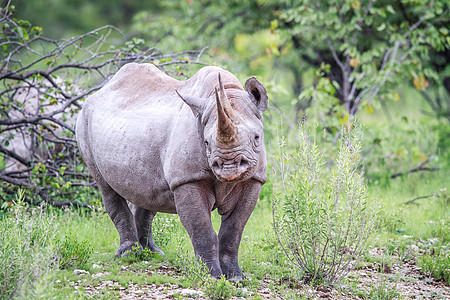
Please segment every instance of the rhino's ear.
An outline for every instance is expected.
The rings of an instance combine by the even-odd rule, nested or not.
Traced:
[[[267,92],[263,85],[254,77],[250,77],[247,81],[246,80],[245,87],[252,100],[260,111],[264,111],[267,109],[268,105],[268,97]]]
[[[203,114],[206,108],[207,103],[207,99],[200,98],[185,94],[182,94],[175,90],[178,95],[191,109],[193,113],[196,118]]]

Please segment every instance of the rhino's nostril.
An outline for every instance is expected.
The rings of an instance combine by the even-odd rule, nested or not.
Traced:
[[[220,171],[220,170],[222,167],[222,162],[218,159],[217,159],[213,161],[212,167],[214,170],[215,171]]]
[[[249,166],[249,164],[247,160],[243,159],[241,159],[239,164],[239,168],[242,170],[247,170]]]

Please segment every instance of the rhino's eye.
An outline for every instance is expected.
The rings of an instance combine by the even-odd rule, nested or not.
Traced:
[[[206,140],[204,140],[205,147],[207,155],[209,155],[211,151],[209,144],[210,143]]]
[[[257,147],[259,146],[260,142],[260,136],[259,134],[255,134],[254,141],[254,146]]]

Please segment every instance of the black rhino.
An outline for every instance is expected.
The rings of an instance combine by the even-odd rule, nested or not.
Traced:
[[[130,63],[122,67],[106,85],[87,99],[79,115],[76,126],[77,141],[84,160],[100,189],[105,207],[120,235],[120,245],[115,256],[121,256],[137,242],[143,247],[162,253],[155,244],[151,233],[152,221],[157,212],[178,214],[191,239],[195,253],[208,267],[213,278],[223,275],[230,279],[238,280],[243,277],[238,262],[238,251],[243,229],[257,202],[261,188],[265,182],[267,165],[264,143],[262,111],[268,107],[268,98],[265,88],[253,77],[245,82],[246,92],[236,77],[227,71],[218,67],[203,67],[190,80],[179,81],[167,75],[151,64]],[[211,211],[217,208],[221,218],[221,226],[218,235],[214,232],[211,221]]]

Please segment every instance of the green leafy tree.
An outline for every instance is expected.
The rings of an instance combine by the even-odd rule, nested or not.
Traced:
[[[148,0],[144,1],[138,0],[67,0],[63,1],[57,0],[4,0],[0,2],[4,7],[8,2],[16,7],[18,18],[29,20],[32,24],[38,24],[43,28],[45,36],[57,39],[81,34],[105,25],[112,25],[117,27],[124,28],[129,25],[134,15],[142,10],[152,10],[156,12],[161,12],[162,1],[154,0]]]
[[[290,33],[294,48],[301,52],[302,59],[318,69],[315,75],[313,87],[304,90],[300,96],[301,99],[328,100],[333,105],[342,105],[349,114],[355,114],[364,103],[369,111],[382,102],[390,99],[397,100],[399,96],[395,88],[406,80],[414,83],[417,89],[424,90],[429,83],[428,78],[439,81],[437,69],[442,66],[432,66],[431,52],[448,52],[449,46],[448,28],[449,6],[447,2],[416,0],[380,1],[367,0],[337,1],[322,1],[300,0],[284,2],[288,8],[279,13],[282,29]]]

